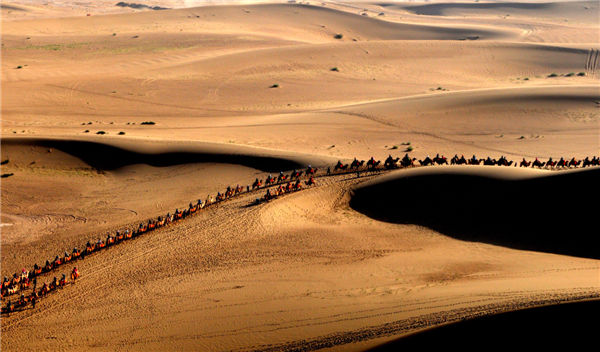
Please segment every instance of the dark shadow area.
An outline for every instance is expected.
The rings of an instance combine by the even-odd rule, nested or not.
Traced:
[[[404,337],[368,350],[370,352],[401,351],[423,350],[428,351],[440,346],[443,350],[474,351],[498,350],[498,347],[518,350],[531,349],[530,351],[555,350],[559,347],[570,347],[566,350],[583,350],[583,347],[590,347],[597,344],[598,327],[596,317],[600,311],[600,300],[562,304],[528,309],[471,319],[427,330]]]
[[[548,8],[553,5],[548,3],[511,3],[501,2],[499,3],[448,3],[430,4],[411,6],[405,6],[404,9],[415,14],[419,15],[440,16],[444,15],[445,10],[459,9],[470,10],[502,9],[505,10],[515,9],[535,11]],[[378,4],[383,7],[397,5],[393,3],[389,3],[385,4]]]
[[[189,150],[180,151],[146,152],[139,150],[131,150],[107,144],[86,141],[41,139],[3,139],[2,145],[14,145],[37,146],[56,149],[76,157],[97,170],[115,170],[129,165],[142,164],[158,167],[162,167],[194,163],[217,163],[241,165],[267,172],[274,172],[302,168],[302,164],[296,161],[282,158],[231,152],[209,152]]]
[[[0,4],[0,9],[15,11],[19,11],[26,12],[28,11],[24,9],[16,6],[4,4]]]
[[[123,7],[127,7],[135,9],[141,9],[160,10],[166,10],[170,8],[168,8],[157,6],[150,6],[143,4],[133,3],[119,2],[114,6]]]
[[[520,249],[600,259],[600,238],[597,225],[600,168],[570,172],[555,172],[549,176],[515,179],[486,177],[484,173],[439,171],[400,174],[393,178],[368,184],[353,190],[350,207],[374,219],[393,223],[421,225],[460,240],[476,241]]]

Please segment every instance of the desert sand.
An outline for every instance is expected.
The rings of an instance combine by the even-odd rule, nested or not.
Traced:
[[[411,156],[458,155],[512,159],[584,158],[600,154],[600,27],[597,1],[531,2],[263,2],[146,1],[148,8],[105,1],[92,2],[18,0],[2,2],[2,120],[1,239],[1,273],[8,276],[119,230],[137,228],[138,224],[224,191],[227,186],[250,185],[254,179],[315,165],[322,171],[339,160]],[[577,344],[592,341],[584,324],[565,325],[560,319],[596,309],[600,294],[600,252],[595,228],[598,168],[559,170],[490,166],[436,166],[316,178],[318,185],[253,206],[264,190],[248,192],[205,209],[191,217],[110,248],[38,277],[38,286],[78,266],[81,278],[24,310],[1,316],[1,349],[6,351],[61,350],[147,350],[247,351],[314,350],[351,351],[394,349],[452,336],[474,336],[475,325],[491,324],[508,343],[524,336],[505,326],[526,316],[532,327],[554,326],[553,335],[577,336]]]

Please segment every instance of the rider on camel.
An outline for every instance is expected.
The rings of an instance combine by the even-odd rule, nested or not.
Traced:
[[[41,295],[42,295],[50,291],[50,289],[47,283],[45,281],[41,289],[40,290]]]
[[[50,282],[50,287],[51,289],[55,289],[57,288],[59,283],[57,277],[54,277],[51,283]]]
[[[78,267],[74,267],[72,271],[71,276],[72,280],[75,281],[79,276],[79,272],[77,268]]]
[[[22,293],[18,302],[19,307],[20,306],[24,306],[25,305],[27,301],[24,294]]]

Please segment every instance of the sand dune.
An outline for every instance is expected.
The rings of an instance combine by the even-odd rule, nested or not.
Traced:
[[[313,158],[308,159],[300,155],[238,146],[213,144],[157,143],[122,141],[100,143],[83,140],[4,138],[2,142],[2,158],[10,162],[2,166],[3,173],[14,173],[11,177],[3,180],[2,190],[4,199],[2,222],[11,226],[3,228],[2,246],[5,251],[20,251],[19,257],[3,257],[3,274],[7,275],[20,269],[24,262],[37,262],[78,246],[106,231],[162,214],[165,207],[172,210],[187,206],[187,202],[203,199],[228,186],[242,184],[245,188],[256,176],[304,167],[311,162],[315,165],[332,160]],[[45,193],[44,197],[23,208],[20,204],[31,199],[32,194]],[[99,196],[106,200],[96,201]],[[157,191],[150,192],[148,186]],[[35,249],[43,248],[42,253]]]
[[[427,3],[368,2],[364,3],[337,5],[340,9],[357,13],[366,13],[370,16],[383,17],[389,21],[397,21],[413,23],[424,23],[451,26],[456,25],[472,25],[502,28],[519,32],[519,41],[530,42],[561,43],[584,43],[593,44],[599,41],[598,33],[597,4],[592,2],[570,1],[497,2],[435,1]]]
[[[485,16],[522,17],[560,21],[571,21],[598,24],[598,3],[593,1],[568,1],[566,2],[535,2],[531,3],[517,2],[462,3],[457,2],[453,3],[437,3],[418,5],[405,4],[400,7],[410,12],[421,15],[436,16]],[[385,8],[388,4],[379,4]],[[389,4],[393,7],[398,5]]]
[[[153,11],[130,14],[55,19],[42,19],[34,22],[26,21],[15,21],[10,23],[10,27],[5,34],[10,35],[24,34],[44,36],[51,29],[63,25],[70,30],[60,32],[64,35],[73,35],[127,33],[138,30],[139,26],[151,26],[159,19],[161,31],[176,32],[183,30],[189,32],[225,30],[229,27],[233,27],[237,33],[257,34],[280,37],[278,31],[282,22],[287,24],[286,32],[288,40],[298,40],[304,42],[325,42],[361,40],[404,39],[414,40],[418,39],[455,40],[464,39],[468,36],[478,36],[482,39],[489,38],[499,38],[511,33],[475,27],[469,28],[443,27],[385,22],[372,18],[316,6],[280,4],[266,4],[247,6],[213,6],[163,11]],[[333,37],[337,34],[344,34],[339,40]]]
[[[178,8],[157,11],[116,6],[116,1],[100,0],[92,2],[17,0],[2,4],[2,211],[1,218],[2,276],[27,268],[121,229],[130,228],[236,185],[309,164],[320,167],[315,186],[265,202],[255,203],[267,190],[251,191],[207,208],[182,221],[145,234],[77,261],[81,279],[22,311],[2,316],[2,350],[139,350],[266,351],[301,350],[361,351],[437,325],[544,305],[600,298],[597,242],[587,198],[593,199],[598,169],[558,171],[495,167],[440,167],[324,176],[325,168],[340,160],[411,156],[421,158],[435,153],[533,159],[594,156],[599,153],[598,28],[596,3],[382,3],[244,4],[179,8],[197,1],[149,0],[144,5]],[[68,265],[38,277],[38,286],[72,268]]]
[[[599,170],[557,173],[529,170],[525,172],[508,168],[501,170],[495,167],[449,167],[445,168],[432,168],[392,174],[355,189],[350,206],[378,220],[422,225],[458,239],[485,242],[522,249],[588,257],[596,259],[600,258],[599,240],[589,228],[588,221],[593,218],[593,211],[585,202],[573,201],[557,204],[554,200],[558,197],[578,197],[593,189],[594,180],[598,177]],[[570,232],[568,238],[562,235]]]
[[[393,144],[398,146],[399,141],[410,142],[418,155],[441,153],[449,154],[466,153],[469,148],[475,153],[521,155],[532,157],[557,157],[572,154],[582,157],[596,151],[598,145],[596,128],[599,116],[596,102],[599,96],[596,87],[557,87],[525,87],[519,88],[450,92],[437,95],[425,95],[348,107],[334,111],[338,114],[347,114],[385,125],[402,134]],[[558,140],[570,143],[561,145]],[[557,127],[562,131],[557,133]]]
[[[167,53],[157,55],[155,62],[123,61],[117,55],[106,69],[90,69],[100,60],[107,62],[100,54],[72,65],[68,71],[52,69],[64,58],[70,61],[73,53],[92,54],[92,50],[84,48],[54,52],[33,67],[5,70],[8,91],[3,92],[5,118],[12,121],[11,114],[47,114],[47,107],[60,102],[57,112],[73,115],[151,116],[158,112],[171,116],[200,116],[255,112],[292,112],[423,93],[438,93],[437,89],[452,90],[490,87],[496,84],[518,86],[561,84],[591,84],[592,76],[578,77],[574,73],[584,72],[589,51],[579,49],[531,45],[467,43],[385,42],[360,44],[338,44],[285,47],[231,53],[206,58],[202,52],[169,58]],[[5,65],[18,63],[11,55],[22,54],[18,49],[6,54]],[[22,96],[21,90],[32,84],[36,87],[32,95]],[[56,77],[44,75],[50,71],[68,76]],[[551,73],[564,76],[548,78]],[[269,88],[274,84],[280,85],[277,89]],[[239,50],[251,43],[245,42]],[[272,45],[266,42],[257,45]]]
[[[352,348],[446,321],[516,309],[559,299],[579,299],[595,294],[590,282],[596,277],[598,268],[595,260],[511,250],[496,246],[453,240],[415,226],[397,225],[373,220],[349,209],[347,188],[360,181],[352,175],[324,181],[320,187],[298,193],[258,207],[247,207],[254,195],[241,197],[190,219],[181,224],[156,232],[82,261],[78,266],[87,275],[73,287],[43,301],[39,309],[43,314],[28,311],[3,320],[3,345],[9,346],[26,336],[34,336],[24,349],[61,347],[71,349],[90,344],[108,349],[123,347],[134,349],[192,349],[199,346],[207,350],[284,350],[299,348],[312,350],[327,347]],[[98,330],[106,332],[89,343],[84,339]],[[548,270],[549,263],[560,269]],[[215,175],[223,175],[221,170],[213,170]],[[49,333],[57,339],[44,339]],[[259,306],[269,307],[257,312]]]

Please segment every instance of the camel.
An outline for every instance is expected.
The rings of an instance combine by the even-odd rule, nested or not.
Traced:
[[[501,156],[499,160],[497,161],[497,165],[502,166],[511,166],[513,163],[513,161],[510,161],[510,162],[505,158],[507,157]]]
[[[397,163],[400,159],[399,157],[394,159],[390,154],[386,160],[385,159],[384,166],[387,169],[397,168]]]
[[[422,166],[425,166],[434,165],[434,163],[432,159],[428,156],[423,160],[419,160],[419,164]]]
[[[339,159],[338,161],[334,168],[334,171],[341,170],[345,170],[347,169],[349,165],[347,164],[343,164]]]
[[[260,188],[262,185],[262,180],[260,180],[257,178],[256,178],[252,185],[252,190]]]
[[[371,157],[367,163],[367,168],[370,170],[376,169],[380,164],[382,162],[379,160],[377,161],[373,158],[375,157]]]
[[[433,162],[438,165],[448,165],[448,162],[446,157],[444,156],[439,156],[439,154],[437,154],[436,157],[433,158]]]
[[[295,170],[291,173],[290,178],[290,180],[298,179],[303,173],[303,171],[299,171]]]
[[[316,173],[317,169],[318,168],[311,167],[311,166],[310,164],[307,168],[307,170],[305,172],[306,175],[314,175]]]
[[[276,178],[271,176],[272,175],[268,175],[268,176],[265,181],[265,185],[269,185],[276,182]]]
[[[475,155],[474,154],[472,158],[468,160],[468,165],[480,165],[480,164],[482,160],[477,159]]]
[[[403,167],[412,167],[417,159],[416,158],[412,158],[412,159],[407,155],[409,154],[405,154],[405,155],[400,162],[400,165]]]
[[[451,165],[464,165],[469,164],[464,156],[465,155],[461,155],[460,159],[456,154],[451,160]]]
[[[537,159],[539,158],[535,158],[535,160],[533,161],[531,166],[534,167],[540,168],[544,167],[545,163],[546,162],[542,162]]]
[[[71,279],[73,282],[78,278],[79,278],[80,275],[78,270],[77,267],[74,267],[71,273]]]
[[[488,158],[484,160],[483,165],[491,166],[496,165],[497,165],[497,161],[495,159],[491,159],[489,156]]]
[[[561,156],[561,158],[557,163],[556,167],[561,167],[563,168],[568,166],[568,162],[563,158]]]
[[[283,174],[281,171],[280,174],[277,179],[277,182],[280,183],[284,181],[288,178],[288,176]]]
[[[551,157],[550,157],[548,161],[544,163],[547,168],[552,168],[556,167],[558,162],[557,161],[553,161]]]
[[[577,161],[575,158],[572,158],[569,162],[567,166],[570,167],[577,167],[581,164],[581,160]]]
[[[316,184],[316,183],[313,177],[309,177],[311,178],[307,181],[305,181],[305,183],[307,186],[311,186]]]
[[[358,161],[355,157],[354,159],[350,165],[350,169],[357,169],[363,166],[365,162],[365,160]]]

